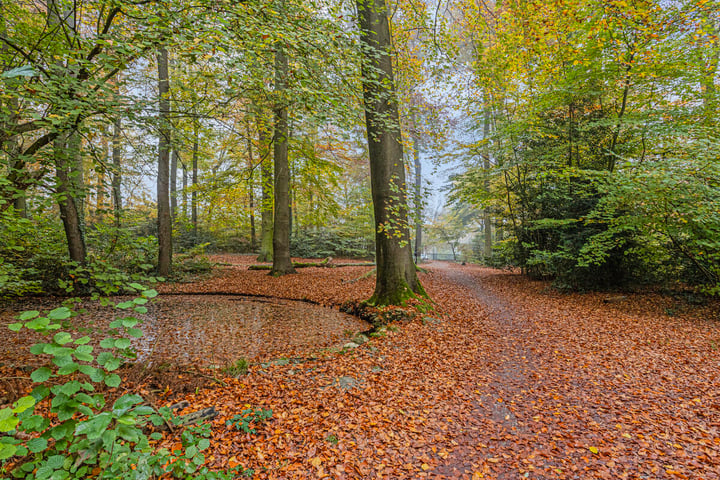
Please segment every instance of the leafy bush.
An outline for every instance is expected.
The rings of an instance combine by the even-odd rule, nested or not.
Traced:
[[[130,314],[112,321],[110,335],[100,341],[100,351],[96,354],[88,336],[77,338],[62,329],[62,323],[76,314],[69,307],[59,307],[44,316],[37,311],[27,311],[20,315],[20,322],[10,325],[11,330],[17,331],[26,328],[49,336],[48,342],[33,345],[31,352],[37,355],[50,355],[53,363],[32,371],[31,378],[37,385],[29,395],[21,398],[10,408],[0,409],[0,464],[2,473],[11,473],[13,477],[31,480],[96,478],[103,479],[146,479],[166,475],[176,478],[230,479],[241,473],[252,474],[239,468],[224,472],[212,472],[203,466],[206,458],[202,452],[208,448],[210,431],[207,425],[186,429],[182,434],[183,450],[154,449],[150,443],[163,437],[158,432],[146,435],[144,427],[150,423],[157,426],[172,420],[169,408],[154,409],[144,404],[140,395],[124,394],[108,407],[104,395],[95,391],[100,384],[117,389],[121,384],[121,377],[115,372],[124,361],[135,357],[130,338],[142,336],[137,319]],[[153,290],[143,290],[140,297],[116,305],[117,309],[145,313],[145,304],[158,293]]]
[[[252,424],[256,424],[264,422],[271,418],[273,414],[272,409],[244,409],[240,414],[236,415],[230,420],[226,421],[226,425],[229,426],[233,425],[236,429],[241,430],[246,433],[256,433],[255,429],[251,427]]]
[[[336,232],[328,229],[321,229],[317,231],[301,231],[297,234],[291,237],[291,245],[290,247],[292,255],[307,258],[324,258],[329,256],[359,258],[372,258],[374,255],[374,239],[370,239],[362,237],[353,236],[349,234]]]

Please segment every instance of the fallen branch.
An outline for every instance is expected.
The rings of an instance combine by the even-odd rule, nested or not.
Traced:
[[[352,284],[369,277],[376,273],[376,267],[357,278],[352,280],[346,281],[342,280],[341,283],[344,284]]]
[[[293,267],[296,268],[320,267],[327,268],[347,267],[362,266],[375,266],[375,262],[351,263],[332,263],[332,257],[328,257],[320,262],[293,262]],[[272,270],[272,265],[261,265],[257,264],[248,266],[248,270]]]

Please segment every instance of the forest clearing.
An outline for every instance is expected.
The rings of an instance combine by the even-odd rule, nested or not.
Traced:
[[[0,333],[0,477],[33,480],[226,480],[238,478],[619,479],[720,479],[720,128],[720,0],[0,0]]]

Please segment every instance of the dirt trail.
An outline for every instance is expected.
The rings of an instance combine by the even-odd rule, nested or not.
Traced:
[[[474,394],[472,409],[457,420],[465,426],[453,441],[458,446],[430,472],[433,478],[493,478],[497,479],[544,478],[675,478],[720,479],[719,379],[715,373],[719,357],[711,342],[720,334],[719,323],[700,318],[672,318],[652,312],[648,314],[628,313],[632,305],[617,307],[603,305],[599,296],[561,295],[541,291],[523,278],[473,266],[462,267],[438,262],[430,267],[446,282],[471,295],[481,309],[463,312],[458,328],[479,323],[485,327],[484,335],[469,327],[470,342],[490,341],[489,349],[467,368],[464,391],[455,393],[462,398]]]

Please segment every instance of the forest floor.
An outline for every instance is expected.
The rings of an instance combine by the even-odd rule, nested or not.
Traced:
[[[227,263],[201,282],[164,286],[160,301],[175,305],[173,312],[188,312],[192,303],[216,313],[208,323],[215,332],[182,344],[204,342],[204,350],[188,354],[188,360],[210,364],[241,354],[252,361],[247,374],[207,384],[205,388],[183,391],[193,410],[214,405],[222,413],[213,422],[213,440],[207,463],[218,468],[240,465],[255,470],[255,478],[369,478],[606,479],[720,478],[720,322],[717,305],[698,307],[669,296],[636,293],[613,303],[604,303],[608,293],[564,294],[512,272],[438,262],[430,263],[420,278],[437,307],[434,312],[390,329],[361,346],[336,352],[330,349],[368,326],[355,318],[336,319],[337,310],[301,311],[284,324],[280,313],[269,323],[258,313],[244,325],[232,308],[248,301],[272,302],[278,309],[329,306],[370,297],[374,281],[367,267],[303,268],[297,274],[274,279],[265,272],[247,270],[248,257],[224,256],[213,259]],[[255,434],[243,433],[224,423],[245,408],[273,409],[272,419],[254,424]],[[272,357],[300,360],[267,361]],[[348,322],[337,329],[333,321]]]

